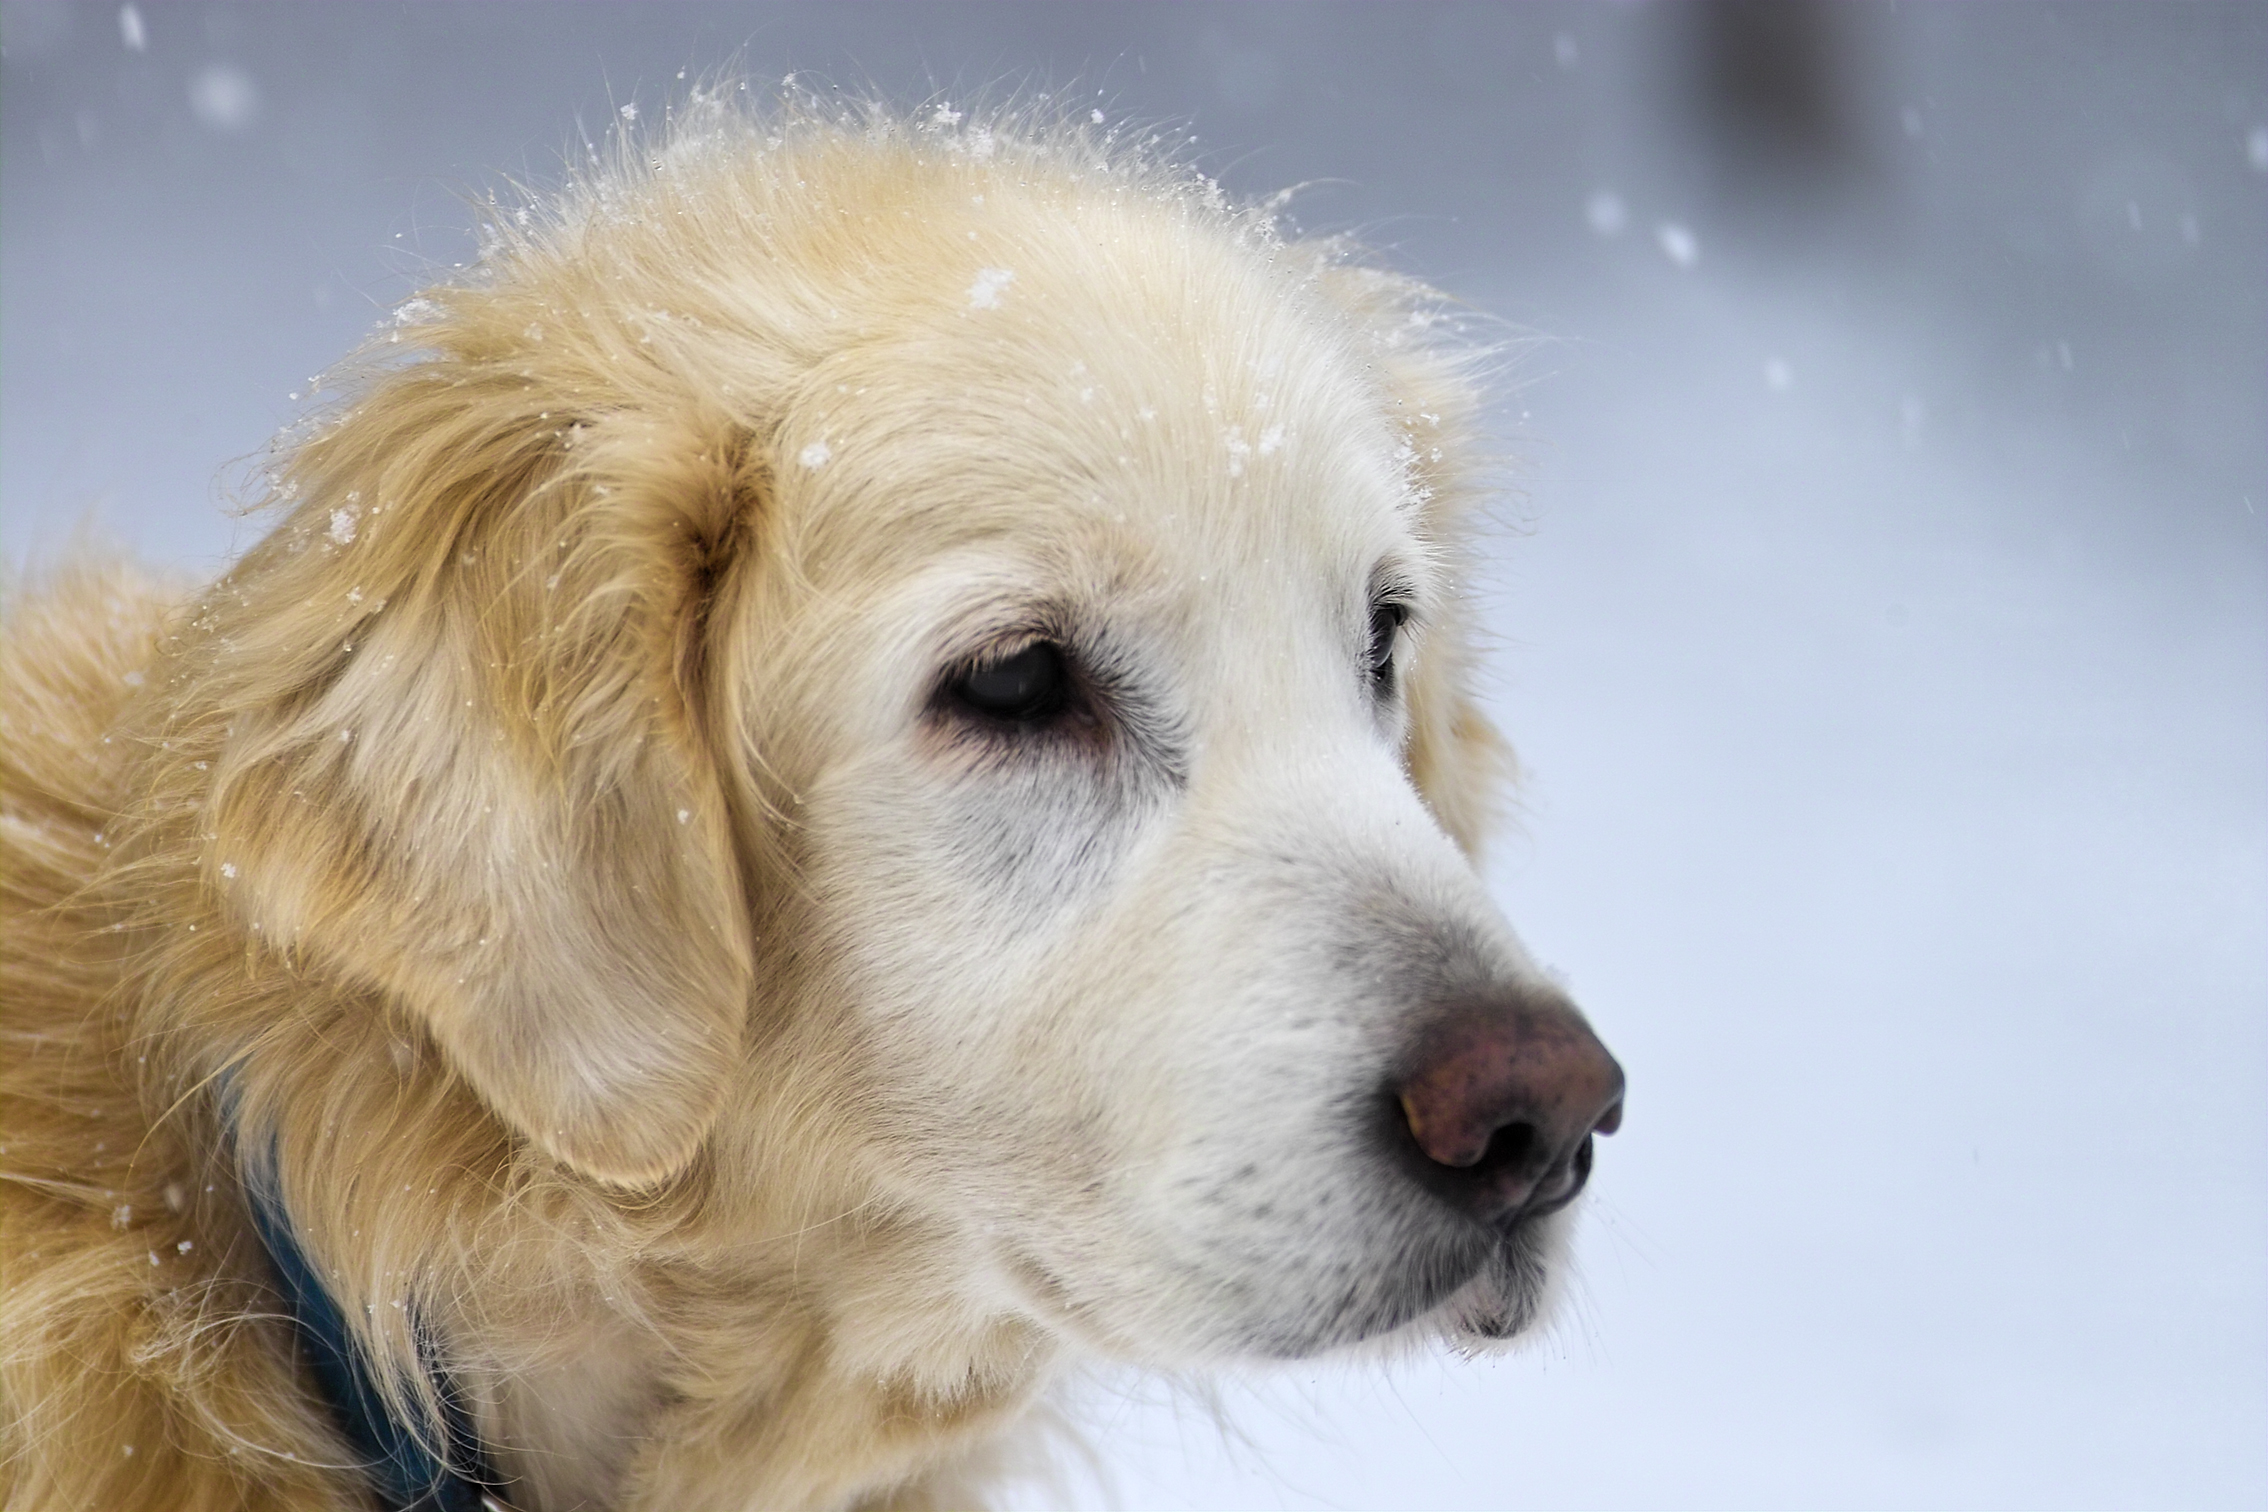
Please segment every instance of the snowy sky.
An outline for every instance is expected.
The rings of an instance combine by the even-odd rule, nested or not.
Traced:
[[[383,311],[470,253],[462,200],[507,176],[549,179],[579,127],[666,102],[684,66],[826,76],[910,101],[1027,83],[1088,93],[1110,116],[1186,120],[1233,191],[1315,181],[1297,204],[1310,229],[1347,229],[1533,337],[1498,416],[1520,483],[1490,544],[1491,702],[1530,770],[1521,822],[1490,863],[1496,891],[1537,954],[1562,972],[1631,1073],[1629,1121],[1600,1151],[1572,1305],[1550,1335],[1508,1360],[1277,1370],[1198,1387],[1098,1377],[1081,1407],[1120,1503],[1137,1507],[2261,1506],[2268,1482],[2268,7],[1753,7],[1424,5],[255,7],[6,5],[0,88],[0,542],[11,565],[54,557],[86,522],[152,558],[208,572],[247,537],[223,512],[227,479]]]

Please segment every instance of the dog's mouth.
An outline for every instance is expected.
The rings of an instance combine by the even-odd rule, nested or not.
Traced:
[[[1444,1305],[1446,1331],[1453,1342],[1479,1347],[1500,1343],[1525,1332],[1540,1317],[1549,1289],[1551,1248],[1540,1225],[1541,1214],[1531,1214],[1506,1229],[1501,1240],[1464,1287]],[[1555,1212],[1572,1200],[1572,1195],[1548,1209]]]
[[[1479,1243],[1458,1246],[1459,1265],[1446,1277],[1440,1264],[1418,1266],[1402,1297],[1401,1317],[1377,1319],[1355,1337],[1366,1338],[1397,1331],[1443,1336],[1460,1347],[1478,1349],[1508,1340],[1528,1330],[1544,1311],[1561,1225],[1548,1220],[1574,1200],[1573,1194],[1495,1225]]]
[[[1526,1332],[1545,1312],[1563,1224],[1549,1218],[1572,1201],[1572,1194],[1543,1213],[1531,1211],[1492,1229],[1471,1225],[1447,1243],[1439,1240],[1410,1252],[1389,1272],[1349,1286],[1333,1301],[1296,1321],[1282,1320],[1248,1334],[1246,1348],[1265,1357],[1296,1359],[1393,1340],[1444,1339],[1461,1350],[1478,1352]]]
[[[1168,1349],[1288,1361],[1371,1347],[1440,1340],[1463,1352],[1480,1353],[1526,1332],[1539,1321],[1549,1305],[1552,1277],[1564,1253],[1566,1198],[1489,1225],[1469,1221],[1421,1225],[1391,1259],[1279,1275],[1272,1285],[1253,1278],[1225,1288],[1218,1272],[1184,1272],[1182,1278],[1232,1305],[1212,1326]],[[1083,1290],[1076,1281],[1026,1252],[1003,1254],[1004,1268],[1034,1313],[1102,1354],[1136,1361],[1152,1358],[1159,1340]],[[1313,1290],[1315,1282],[1335,1273],[1337,1284]]]

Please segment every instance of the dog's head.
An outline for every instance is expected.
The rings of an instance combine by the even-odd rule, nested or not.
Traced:
[[[1468,498],[1470,386],[1423,290],[1277,236],[1185,174],[1112,157],[1079,135],[723,122],[684,132],[493,252],[479,281],[407,307],[394,336],[413,358],[383,367],[287,459],[294,513],[229,584],[289,610],[255,623],[292,693],[237,712],[211,809],[213,879],[277,945],[349,975],[413,1016],[484,1105],[526,1147],[591,1181],[650,1189],[698,1169],[718,1198],[799,1182],[818,1202],[882,1204],[957,1235],[1002,1304],[1118,1355],[1301,1354],[1414,1326],[1501,1337],[1531,1318],[1596,1133],[1619,1118],[1622,1074],[1488,903],[1469,859],[1506,757],[1468,695],[1459,516]],[[829,1171],[779,1169],[795,1128],[824,1130]]]

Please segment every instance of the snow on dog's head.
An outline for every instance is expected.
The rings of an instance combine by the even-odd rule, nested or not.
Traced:
[[[343,964],[411,1008],[492,1118],[564,1180],[674,1193],[713,1264],[857,1213],[865,1238],[811,1285],[841,1292],[844,1349],[887,1359],[999,1324],[1141,1361],[1303,1354],[1390,1335],[1509,1336],[1535,1317],[1597,1134],[1619,1119],[1622,1074],[1490,905],[1470,861],[1507,759],[1469,694],[1462,527],[1475,495],[1473,363],[1433,295],[1228,203],[1208,181],[1085,124],[746,114],[703,100],[544,213],[503,218],[478,275],[383,334],[387,357],[284,462],[295,513],[253,563],[352,649],[279,724],[239,739],[213,810],[245,877],[229,884],[279,944]],[[330,797],[276,821],[284,789]]]

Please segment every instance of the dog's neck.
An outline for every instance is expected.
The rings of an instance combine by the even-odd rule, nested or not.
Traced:
[[[489,1457],[475,1434],[459,1391],[446,1375],[437,1372],[432,1384],[446,1415],[442,1445],[435,1445],[394,1411],[351,1340],[343,1312],[302,1248],[289,1216],[271,1182],[254,1180],[245,1183],[246,1206],[291,1314],[303,1358],[326,1398],[346,1439],[362,1459],[374,1493],[389,1512],[480,1512],[495,1481]]]
[[[918,1483],[978,1456],[1010,1430],[1049,1375],[1059,1347],[1025,1318],[921,1282],[922,1266],[912,1257],[936,1240],[829,1229],[805,1238],[801,1255],[776,1245],[713,1259],[696,1272],[670,1265],[647,1272],[613,1296],[594,1293],[553,1319],[540,1337],[468,1339],[470,1355],[501,1363],[464,1381],[502,1485],[515,1506],[708,1505],[727,1488],[759,1488],[768,1507],[833,1507],[860,1500],[879,1485]],[[895,1271],[907,1284],[876,1285]]]
[[[670,1339],[622,1311],[597,1305],[560,1320],[542,1341],[456,1340],[450,1353],[511,1360],[510,1369],[473,1369],[460,1381],[429,1362],[434,1390],[448,1408],[444,1453],[395,1415],[352,1347],[340,1302],[322,1282],[273,1189],[254,1179],[245,1184],[246,1205],[292,1318],[302,1355],[387,1512],[478,1512],[506,1504],[527,1508],[614,1504],[635,1487],[650,1502],[659,1486],[697,1500],[720,1484],[763,1485],[780,1506],[831,1505],[861,1481],[918,1479],[930,1465],[964,1461],[1008,1427],[1046,1373],[1055,1352],[1024,1323],[969,1314],[966,1334],[952,1343],[939,1337],[914,1373],[877,1371],[891,1345],[902,1358],[905,1323],[869,1301],[829,1320],[824,1288],[807,1290],[771,1317],[741,1317],[730,1330]],[[647,1296],[638,1311],[702,1313],[740,1287],[713,1276],[692,1286],[701,1296]],[[790,1442],[776,1428],[791,1423],[836,1432],[846,1444]],[[900,1303],[934,1317],[946,1299],[907,1291]],[[673,1380],[694,1374],[715,1394],[694,1396]],[[779,1296],[776,1280],[747,1288]]]

